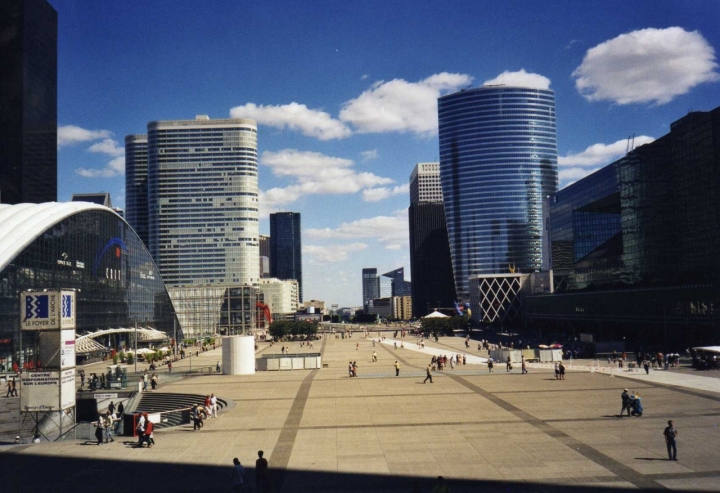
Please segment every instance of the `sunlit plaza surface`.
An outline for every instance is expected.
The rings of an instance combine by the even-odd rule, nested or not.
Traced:
[[[157,392],[213,394],[232,402],[216,419],[208,419],[198,432],[190,424],[155,432],[155,448],[135,449],[136,440],[125,436],[105,446],[81,441],[0,446],[4,491],[231,491],[231,462],[236,456],[247,469],[248,491],[254,490],[254,462],[260,449],[269,461],[273,491],[432,491],[437,476],[444,476],[452,492],[489,491],[584,491],[614,488],[665,490],[720,491],[720,396],[718,379],[703,375],[714,372],[660,371],[606,374],[569,370],[564,381],[556,380],[552,369],[532,368],[523,376],[517,366],[510,373],[499,363],[491,375],[485,365],[468,364],[432,374],[434,383],[422,383],[431,355],[410,349],[416,347],[414,337],[404,338],[405,349],[376,343],[356,333],[352,339],[329,337],[315,343],[315,349],[301,348],[298,342],[260,345],[258,354],[279,353],[284,344],[293,352],[322,352],[327,369],[263,372],[250,376],[206,375],[163,382]],[[642,395],[645,411],[642,417],[619,417],[623,387]],[[455,354],[477,355],[476,345],[466,349],[462,338],[440,338],[439,342],[425,341],[427,346]],[[677,462],[668,461],[662,430],[672,418],[679,433]],[[221,357],[220,348],[193,358],[193,366],[213,366]],[[705,388],[671,383],[666,376],[674,372],[685,381],[707,379]],[[357,361],[358,378],[348,377],[348,362]],[[174,366],[174,373],[188,368],[187,358]],[[395,360],[400,363],[400,375],[395,377]],[[371,362],[375,351],[379,361]]]

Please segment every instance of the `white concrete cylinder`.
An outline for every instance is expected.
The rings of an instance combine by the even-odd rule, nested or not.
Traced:
[[[222,348],[223,374],[228,375],[248,375],[255,374],[255,344],[254,337],[250,336],[227,336],[222,338],[223,343]]]

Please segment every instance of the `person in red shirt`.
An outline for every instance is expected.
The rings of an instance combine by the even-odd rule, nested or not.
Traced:
[[[144,439],[148,444],[148,448],[152,448],[155,443],[154,440],[153,433],[154,429],[154,425],[151,421],[147,421],[143,437]],[[141,446],[142,448],[142,443]]]

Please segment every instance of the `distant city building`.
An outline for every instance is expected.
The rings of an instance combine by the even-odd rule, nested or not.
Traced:
[[[299,289],[298,282],[294,280],[282,280],[275,278],[260,279],[258,287],[264,296],[264,303],[270,307],[274,320],[278,314],[293,314],[297,312],[299,305]]]
[[[0,203],[10,204],[55,202],[57,198],[57,53],[58,21],[57,11],[45,0],[2,0],[0,4]]]
[[[379,297],[379,293],[377,279],[377,268],[362,268],[362,282],[363,304],[363,309],[367,310],[368,305],[372,302],[372,300]]]
[[[720,111],[719,107],[707,112],[692,112],[670,125],[670,132],[655,141],[633,150],[624,157],[552,195],[550,203],[550,237],[555,293],[526,298],[526,323],[549,333],[586,334],[597,340],[620,340],[665,352],[687,347],[716,344],[720,319],[720,255],[720,211],[716,206],[720,199],[720,148],[717,137],[720,133]]]
[[[410,296],[393,296],[391,297],[377,298],[373,300],[371,313],[378,315],[379,318],[391,320],[408,320],[412,319],[412,301]]]
[[[145,244],[149,245],[148,216],[148,144],[147,135],[136,134],[125,136],[125,203],[127,220]]]
[[[205,285],[240,285],[257,283],[259,279],[259,258],[257,155],[257,131],[255,121],[247,119],[228,119],[212,120],[203,115],[191,120],[157,121],[148,123],[148,196],[149,248],[159,267],[165,281],[170,286]]]
[[[299,301],[303,301],[302,280],[302,258],[301,235],[301,213],[286,212],[270,213],[270,276],[283,280],[292,279],[298,281]]]
[[[442,203],[443,200],[440,176],[440,164],[437,162],[429,162],[427,163],[417,163],[410,176],[410,199],[411,203],[428,202]]]
[[[469,300],[469,276],[515,272],[529,273],[541,270],[542,264],[542,206],[544,198],[557,190],[557,156],[554,91],[506,86],[488,86],[464,90],[438,98],[438,111],[441,184],[457,295],[462,300]]]
[[[411,296],[412,292],[412,283],[409,281],[405,281],[404,276],[404,268],[402,267],[383,274],[382,277],[390,279],[391,283],[390,296],[400,297],[403,296]]]
[[[270,237],[266,235],[260,235],[259,240],[260,268],[260,277],[263,278],[270,277]]]
[[[301,303],[302,308],[306,309],[312,309],[316,312],[321,313],[325,311],[325,302],[320,300],[311,300]]]
[[[113,209],[110,194],[106,192],[99,192],[97,193],[81,193],[73,194],[71,200],[73,202],[87,202],[92,203]]]

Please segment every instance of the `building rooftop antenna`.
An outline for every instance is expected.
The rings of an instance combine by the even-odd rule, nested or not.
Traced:
[[[630,154],[628,153],[634,150],[634,144],[635,134],[633,133],[632,135],[628,137],[627,141],[626,150],[626,154]]]

